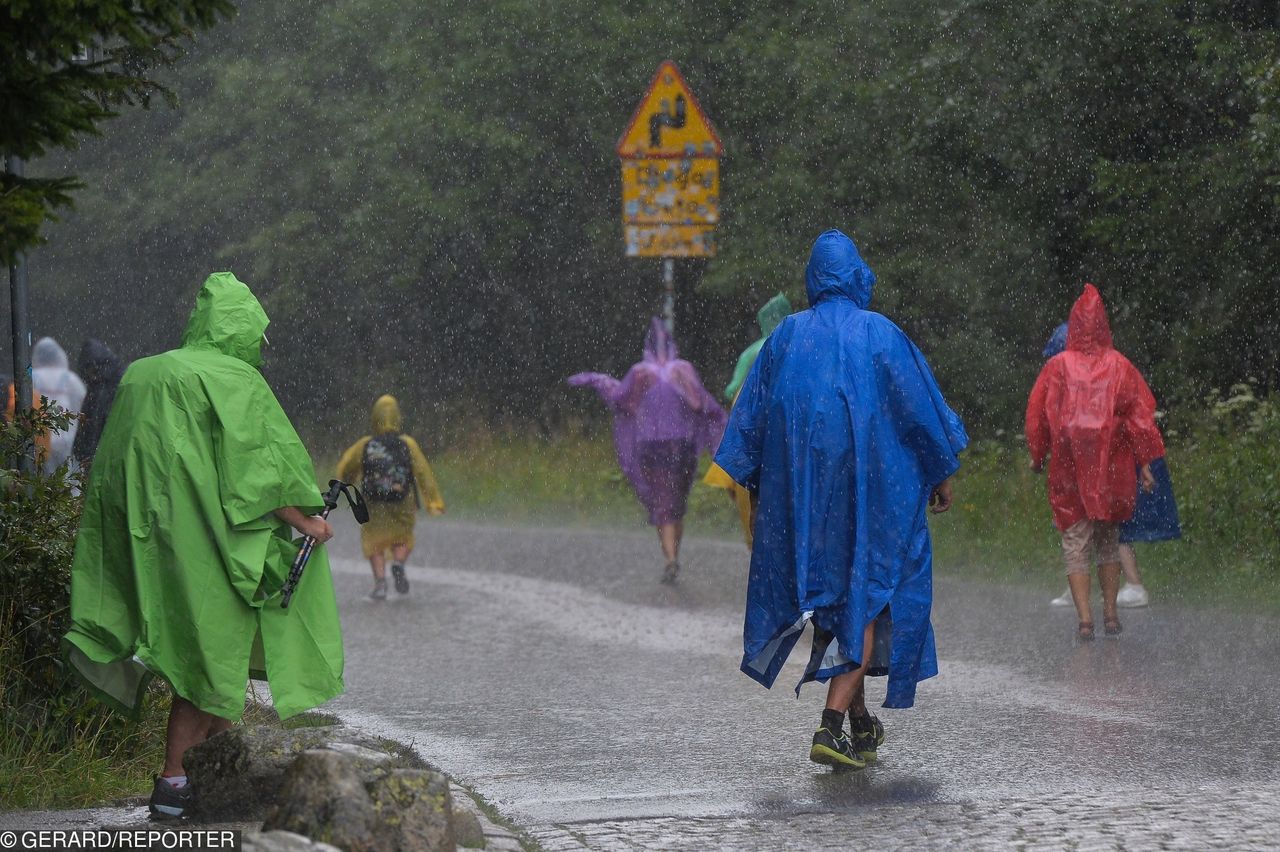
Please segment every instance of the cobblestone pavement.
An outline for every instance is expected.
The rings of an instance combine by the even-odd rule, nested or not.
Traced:
[[[1277,787],[1269,785],[1265,790],[1210,788],[1180,792],[1143,790],[1127,791],[1121,805],[1105,796],[1072,793],[1037,799],[1013,799],[991,802],[878,807],[863,813],[809,813],[777,818],[658,818],[544,826],[531,833],[545,852],[572,852],[576,850],[833,849],[1067,849],[1090,850],[1139,849],[1197,850],[1210,849],[1280,849],[1280,829],[1275,825]]]
[[[687,541],[682,578],[674,589],[657,583],[661,565],[652,535],[560,529],[504,529],[453,522],[423,523],[410,569],[412,594],[379,605],[363,598],[370,583],[352,529],[344,529],[333,563],[346,634],[348,691],[332,708],[353,722],[411,742],[548,849],[1042,848],[1047,849],[1280,848],[1280,756],[1277,622],[1157,599],[1151,609],[1124,612],[1126,630],[1119,639],[1073,642],[1074,614],[1046,606],[1061,584],[1054,552],[1046,552],[1043,589],[1008,588],[946,575],[937,580],[934,617],[942,672],[921,686],[915,709],[879,712],[889,732],[879,763],[861,773],[837,775],[807,762],[808,742],[820,714],[823,690],[809,687],[797,701],[792,693],[805,653],[798,653],[770,692],[738,673],[746,555],[739,542]],[[871,681],[869,699],[882,695],[882,681]]]

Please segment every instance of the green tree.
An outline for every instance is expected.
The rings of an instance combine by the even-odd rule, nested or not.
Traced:
[[[75,3],[64,0],[0,0],[0,153],[30,160],[54,148],[72,149],[83,136],[99,133],[99,124],[125,105],[148,105],[157,94],[171,99],[171,92],[147,76],[153,67],[171,64],[178,54],[178,39],[234,13],[232,0],[169,0],[138,3],[127,0]],[[54,216],[55,209],[71,204],[71,193],[81,185],[74,177],[26,178],[5,174],[0,185],[0,255],[6,258],[39,242],[42,225]]]
[[[257,289],[273,319],[272,384],[302,422],[349,422],[383,389],[397,390],[409,407],[450,406],[482,416],[547,422],[595,408],[563,390],[563,376],[583,368],[622,370],[636,357],[646,315],[657,306],[657,263],[623,258],[614,143],[660,59],[675,59],[725,140],[720,254],[708,263],[680,263],[678,340],[712,386],[725,381],[738,351],[753,338],[755,308],[778,289],[803,305],[803,264],[814,236],[833,225],[853,233],[880,280],[873,302],[923,346],[949,396],[976,431],[1016,430],[1043,343],[1088,279],[1102,286],[1120,344],[1150,375],[1162,400],[1193,399],[1252,375],[1267,389],[1280,384],[1275,348],[1280,297],[1271,280],[1280,260],[1276,233],[1277,24],[1270,3],[1175,0],[994,0],[748,3],[720,0],[664,12],[577,0],[505,0],[480,7],[404,0],[287,0],[248,7],[235,23],[212,32],[173,73],[182,109],[131,114],[113,138],[47,167],[93,175],[93,186],[42,258],[37,306],[53,331],[100,335],[132,356],[174,344],[198,284],[213,267],[234,268]],[[307,375],[321,356],[331,365],[328,382]]]

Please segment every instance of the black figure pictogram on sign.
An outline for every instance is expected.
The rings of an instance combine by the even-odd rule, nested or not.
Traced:
[[[667,111],[668,104],[664,99],[661,111],[652,113],[649,118],[649,136],[651,149],[661,149],[661,134],[662,128],[667,127],[674,129],[681,129],[685,127],[686,121],[686,101],[683,94],[677,94],[674,101],[674,111]]]

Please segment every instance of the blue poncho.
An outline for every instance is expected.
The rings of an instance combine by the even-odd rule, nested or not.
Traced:
[[[808,620],[815,623],[815,648],[802,682],[825,679],[857,667],[863,656],[863,633],[870,619],[891,620],[891,638],[879,627],[871,674],[889,674],[885,707],[911,707],[917,682],[938,673],[931,624],[932,560],[925,506],[932,490],[960,467],[957,456],[969,441],[960,418],[947,406],[922,354],[898,327],[882,315],[867,310],[875,277],[847,235],[832,229],[815,242],[805,277],[810,309],[787,318],[769,338],[746,381],[716,457],[717,464],[759,497],[745,618],[743,671],[767,687],[771,686]],[[889,639],[887,673],[879,660],[884,640]]]

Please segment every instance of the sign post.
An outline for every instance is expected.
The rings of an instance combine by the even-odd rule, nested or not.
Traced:
[[[31,407],[33,394],[33,381],[30,361],[31,337],[28,319],[28,278],[24,252],[18,251],[9,263],[13,377],[15,414]],[[18,178],[23,177],[23,161],[12,155],[6,158],[5,167],[6,172]],[[34,473],[36,468],[33,445],[33,455],[18,458],[18,468],[25,473]]]
[[[714,231],[720,217],[719,157],[724,149],[719,137],[673,62],[662,62],[619,141],[616,150],[621,160],[624,237],[627,257],[659,257],[663,259],[664,317],[668,330],[674,332],[674,257],[710,257],[715,255]]]

